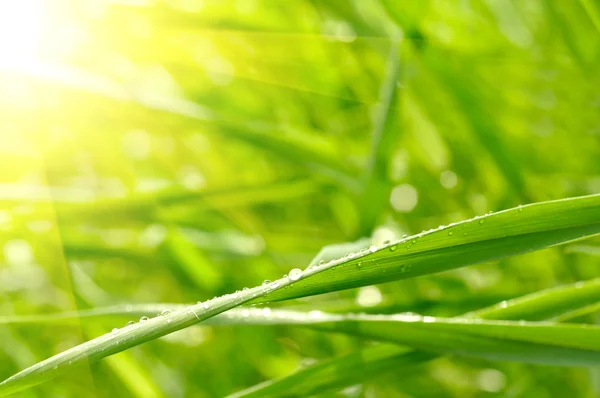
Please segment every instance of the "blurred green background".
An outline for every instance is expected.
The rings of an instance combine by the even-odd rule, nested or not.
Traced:
[[[190,0],[25,0],[0,4],[0,315],[29,315],[123,303],[189,303],[259,284],[297,267],[304,268],[324,245],[369,237],[378,243],[455,221],[521,204],[600,192],[600,5],[599,1],[421,0],[261,0],[212,1]],[[289,372],[312,361],[333,357],[369,343],[357,339],[290,327],[193,327],[148,343],[19,395],[25,397],[218,397]],[[413,312],[450,316],[544,288],[600,275],[600,238],[581,243],[421,278],[304,299],[285,305],[331,311]],[[592,397],[600,394],[600,373],[594,369],[556,368],[451,357],[439,359],[406,374],[390,373],[338,393],[350,397]],[[74,325],[0,327],[0,380],[54,354],[120,326],[82,320]]]

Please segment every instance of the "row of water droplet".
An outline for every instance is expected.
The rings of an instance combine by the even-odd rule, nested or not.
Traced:
[[[312,271],[311,274],[316,272],[321,268],[329,268],[355,258],[359,258],[376,252],[386,248],[393,252],[396,251],[400,244],[407,242],[406,249],[410,249],[412,245],[416,244],[418,239],[424,236],[437,231],[478,220],[478,224],[483,224],[486,216],[476,216],[473,219],[457,223],[452,223],[446,226],[441,225],[436,229],[425,230],[411,238],[413,240],[407,239],[409,235],[403,235],[401,239],[393,243],[389,240],[385,241],[380,246],[372,245],[357,252],[352,252],[340,258],[327,261],[321,260],[318,264],[308,267],[305,271]],[[295,282],[301,279],[304,275],[304,271],[298,268],[293,268],[284,278],[288,277],[290,281]],[[270,290],[279,288],[281,284],[281,280],[270,281],[265,279],[262,286]],[[235,299],[239,298],[240,291],[236,292],[222,297],[231,297]],[[204,309],[210,309],[209,301],[205,302],[198,302],[198,304],[203,304]],[[159,316],[165,316],[170,314],[171,310],[165,309]],[[150,319],[146,316],[142,316],[139,322],[142,323]],[[401,268],[402,272],[406,272],[411,267],[405,266]],[[120,329],[116,328],[111,332],[114,334],[118,333]],[[359,269],[362,265],[362,260],[356,264]],[[133,321],[129,321],[127,327],[136,323]],[[454,231],[449,231],[447,236],[452,236]],[[520,205],[517,209],[520,213],[523,209]],[[464,236],[468,235],[465,231]],[[242,290],[248,290],[247,287]],[[170,318],[167,323],[171,322]],[[492,214],[492,211],[487,214]]]

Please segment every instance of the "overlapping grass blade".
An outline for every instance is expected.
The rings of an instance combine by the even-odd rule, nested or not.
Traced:
[[[7,70],[9,72],[58,86],[103,96],[116,101],[134,103],[146,108],[175,115],[201,122],[219,123],[219,129],[208,129],[216,134],[221,135],[229,139],[235,139],[301,165],[314,172],[328,177],[351,190],[359,189],[355,171],[347,167],[345,163],[328,153],[306,144],[306,141],[294,140],[281,135],[282,128],[276,125],[259,127],[255,124],[238,125],[226,119],[210,109],[181,97],[167,96],[149,92],[144,92],[123,86],[105,77],[91,74],[80,69],[49,64],[34,66],[17,70]]]
[[[306,270],[302,274],[296,273],[293,279],[286,277],[263,286],[212,300],[204,305],[199,304],[125,329],[114,334],[105,335],[73,348],[31,367],[0,383],[0,395],[18,391],[51,378],[68,368],[88,361],[95,362],[105,357],[187,327],[242,304],[281,300],[418,276],[535,250],[600,233],[600,195],[534,204],[489,215],[424,233],[379,247],[373,247]],[[407,331],[406,336],[419,334],[418,323],[380,321],[366,317],[358,324],[354,321],[339,322],[329,328],[348,333],[347,327],[368,337],[387,339],[399,329]],[[456,344],[469,343],[480,349],[480,355],[501,355],[488,350],[489,336],[474,336],[469,339],[455,338]],[[568,347],[574,358],[594,360],[587,351],[580,352],[574,347]],[[459,327],[464,324],[440,321],[435,326]],[[523,348],[523,343],[515,342],[512,346],[515,352]],[[448,346],[436,348],[441,352],[452,352]],[[380,336],[373,329],[373,325],[382,327]],[[548,352],[545,346],[539,349],[540,356]],[[414,343],[417,348],[421,339],[404,342]],[[321,319],[319,326],[326,328]],[[425,327],[424,333],[432,329]],[[507,331],[513,330],[508,324]]]
[[[173,312],[165,313],[160,316],[119,329],[72,348],[21,371],[0,384],[0,396],[11,394],[41,383],[55,377],[71,368],[88,362],[91,363],[96,362],[106,357],[193,325],[203,320],[247,302],[255,297],[265,294],[275,286],[267,285],[224,296],[202,303],[195,304]]]
[[[336,260],[305,270],[303,279],[285,288],[274,291],[253,302],[259,302],[289,299],[419,276],[533,251],[600,233],[600,194],[583,197],[527,205],[472,219],[429,231],[378,247],[370,247]]]
[[[284,394],[291,396],[301,396],[307,394],[326,391],[335,388],[346,387],[391,371],[401,374],[439,356],[428,352],[409,351],[404,347],[386,344],[364,348],[336,358],[325,360],[298,370],[282,378],[267,381],[231,395],[230,398],[276,396]],[[567,321],[570,316],[579,315],[581,310],[599,304],[589,304],[600,300],[600,277],[587,281],[548,289],[494,305],[465,315],[465,317],[476,317],[484,319],[524,320],[539,320],[557,318],[561,321]]]
[[[538,364],[568,366],[600,366],[600,327],[587,325],[563,324],[516,321],[487,321],[465,318],[436,318],[413,315],[382,316],[372,315],[355,315],[330,319],[326,315],[320,321],[312,321],[311,326],[320,330],[337,332],[392,342],[413,347],[423,351],[471,356],[494,360],[513,361]]]

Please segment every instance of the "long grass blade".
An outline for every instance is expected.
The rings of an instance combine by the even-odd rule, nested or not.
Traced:
[[[391,371],[400,374],[413,369],[426,362],[439,357],[437,354],[409,351],[404,347],[385,344],[361,349],[339,357],[322,361],[294,372],[281,378],[270,380],[233,394],[229,398],[276,396],[283,394],[290,396],[300,396],[332,389],[346,387]],[[465,315],[465,317],[475,317],[484,319],[529,320],[557,319],[561,321],[567,321],[592,305],[587,304],[600,300],[600,277],[587,281],[548,289],[494,305]]]
[[[198,304],[162,317],[158,317],[127,328],[117,333],[105,335],[68,350],[20,372],[0,384],[0,395],[24,389],[54,377],[68,368],[90,361],[95,362],[105,357],[187,327],[245,303],[253,303],[281,300],[418,276],[535,250],[600,233],[600,195],[584,197],[534,204],[489,215],[421,234],[379,247],[373,247],[304,271],[294,270],[290,275],[263,286],[215,299],[203,304]],[[368,325],[379,325],[378,321],[367,317],[358,325],[365,325],[361,331],[365,336],[386,339],[387,335],[376,336]],[[485,351],[487,342],[484,337],[474,336],[471,342],[480,349],[480,355],[500,355],[491,351]],[[585,361],[589,354],[573,351],[573,357]],[[394,327],[412,332],[407,322]],[[354,328],[353,323],[348,320],[344,325]],[[335,330],[346,331],[338,323]],[[516,350],[521,346],[515,342],[512,347]],[[446,325],[443,320],[435,325]],[[438,351],[445,352],[443,347],[438,347]],[[548,352],[541,348],[540,355]],[[415,347],[420,347],[415,339]]]

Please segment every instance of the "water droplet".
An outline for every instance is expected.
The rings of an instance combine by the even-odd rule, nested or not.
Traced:
[[[447,233],[449,234],[447,235],[452,236],[453,234],[453,232],[451,231]]]
[[[412,243],[415,244],[416,244],[416,240],[413,240]]]
[[[291,270],[289,274],[289,279],[293,281],[295,281],[299,280],[302,276],[302,270],[298,268],[295,268]]]
[[[467,235],[466,231],[465,233],[463,233],[464,236],[468,236]]]
[[[403,240],[405,238],[409,236],[407,234],[403,234],[402,237]]]
[[[355,253],[350,253],[346,256],[351,259],[355,257]]]
[[[479,222],[479,224],[483,224],[484,222],[484,221],[482,218]]]
[[[168,309],[164,309],[160,314],[161,316],[165,316],[171,314],[172,312],[172,311]]]
[[[318,264],[319,266],[323,266],[325,263],[325,261],[324,260],[320,260]]]
[[[392,251],[392,252],[396,250],[397,249],[397,245],[393,245],[390,247],[390,251]]]
[[[113,328],[111,332],[113,334],[117,334],[119,331],[119,329],[117,328]]]
[[[140,322],[145,322],[149,320],[150,319],[146,316],[144,316],[140,318]]]
[[[356,266],[358,267],[356,268],[360,268],[362,266],[362,262],[360,261],[359,261]]]
[[[372,254],[373,253],[377,251],[377,247],[375,245],[371,245],[369,248],[369,250]]]
[[[127,322],[126,326],[130,326],[135,324],[135,322],[134,321],[130,321],[128,322]]]
[[[523,210],[521,206],[522,205],[519,205],[518,212],[522,212]]]
[[[203,305],[203,307],[204,309],[208,309],[209,307],[208,301],[207,303],[206,301]]]
[[[247,287],[244,287],[242,290],[242,291],[246,291],[250,289]]]
[[[385,245],[387,245],[391,243],[391,241],[390,240],[386,240],[382,243]]]
[[[271,283],[271,281],[267,279],[268,280],[264,280],[262,284],[263,286],[267,285]]]
[[[169,324],[173,321],[170,319],[168,319],[167,322]]]

